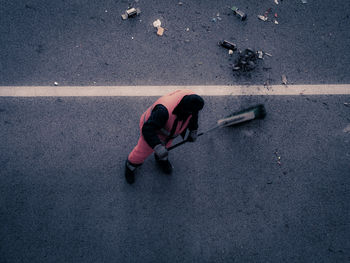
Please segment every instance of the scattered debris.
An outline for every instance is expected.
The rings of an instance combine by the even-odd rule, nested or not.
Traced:
[[[159,28],[161,26],[161,22],[158,18],[157,20],[153,22],[153,26],[156,28]]]
[[[223,47],[225,48],[233,51],[237,49],[236,44],[233,43],[225,40],[221,41],[218,44]]]
[[[267,9],[264,13],[264,15],[258,15],[258,18],[263,21],[271,21],[268,16],[269,14],[272,10],[272,8]],[[276,18],[278,17],[278,14],[276,13],[274,13],[274,16],[275,18],[273,22],[276,24],[279,24]]]
[[[245,49],[244,51],[240,52],[239,51],[239,56],[235,64],[232,69],[234,70],[232,71],[240,71],[238,70],[246,71],[250,71],[254,69],[256,67],[257,63],[257,53],[255,52],[251,49]]]
[[[58,86],[59,85],[58,82],[54,82],[54,86]]]
[[[222,18],[218,16],[219,17],[215,17],[210,20],[213,22],[215,22],[223,20],[222,19]]]
[[[129,8],[131,9],[127,9],[124,14],[121,15],[123,20],[127,20],[126,19],[138,16],[141,12],[139,8]]]
[[[265,87],[268,91],[269,89],[270,83],[270,79],[268,78],[264,83],[264,89]]]
[[[350,132],[350,124],[348,124],[343,130],[343,132],[347,133]]]
[[[282,79],[282,83],[285,85],[287,85],[287,78],[285,74],[284,73],[281,77]]]
[[[235,15],[239,17],[242,21],[246,19],[247,17],[247,16],[244,12],[237,8],[238,7],[233,6],[231,9]]]
[[[211,19],[214,20],[215,20],[214,22],[215,22],[217,21],[216,20],[221,21],[223,19],[220,17],[220,13],[217,13],[216,16],[216,18]]]
[[[273,55],[270,54],[265,52],[260,50],[261,51],[258,51],[256,52],[258,56],[259,59],[263,59],[264,57],[264,55],[266,55],[270,57]]]
[[[166,30],[162,27],[161,26],[161,21],[158,19],[154,21],[153,24],[154,27],[157,28],[157,34],[158,36],[162,36],[164,34],[164,30]]]
[[[258,18],[263,21],[267,21],[268,19],[266,16],[258,15]]]
[[[265,17],[268,17],[268,15],[272,10],[272,8],[270,8],[266,10],[264,14]]]
[[[158,27],[157,34],[158,36],[162,36],[164,33],[164,28],[160,27]]]
[[[275,154],[277,158],[277,161],[278,165],[281,165],[281,158],[278,154],[278,152],[279,151],[275,150]]]
[[[307,3],[307,0],[301,0],[302,3],[305,4]]]

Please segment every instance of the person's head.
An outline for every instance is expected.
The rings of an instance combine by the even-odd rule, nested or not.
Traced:
[[[189,116],[195,113],[198,113],[204,106],[204,101],[200,96],[195,94],[190,94],[192,95],[187,95],[183,97],[183,98],[178,105],[174,110],[173,113],[178,116],[179,119],[185,119]]]

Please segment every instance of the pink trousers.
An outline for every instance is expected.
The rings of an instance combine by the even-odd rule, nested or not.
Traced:
[[[142,134],[141,134],[137,144],[131,152],[128,157],[128,161],[136,165],[141,165],[147,158],[147,157],[151,155],[154,151],[147,143],[144,138]],[[167,148],[171,146],[173,140],[170,140],[167,144],[166,146]]]

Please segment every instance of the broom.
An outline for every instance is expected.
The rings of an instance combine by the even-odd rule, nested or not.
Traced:
[[[233,113],[226,117],[218,120],[216,125],[209,129],[203,132],[198,133],[198,137],[203,135],[214,130],[222,127],[226,127],[236,125],[243,122],[249,121],[255,119],[263,119],[266,115],[266,113],[265,108],[263,104],[258,104],[260,105],[253,106],[243,110]],[[169,151],[189,141],[188,138],[184,140],[166,149]]]

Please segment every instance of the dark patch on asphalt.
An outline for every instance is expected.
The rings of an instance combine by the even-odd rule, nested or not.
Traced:
[[[30,10],[37,11],[37,8],[34,6],[29,4],[25,4],[25,8]]]
[[[39,44],[35,50],[38,54],[41,54],[44,50],[44,49],[43,45]]]

